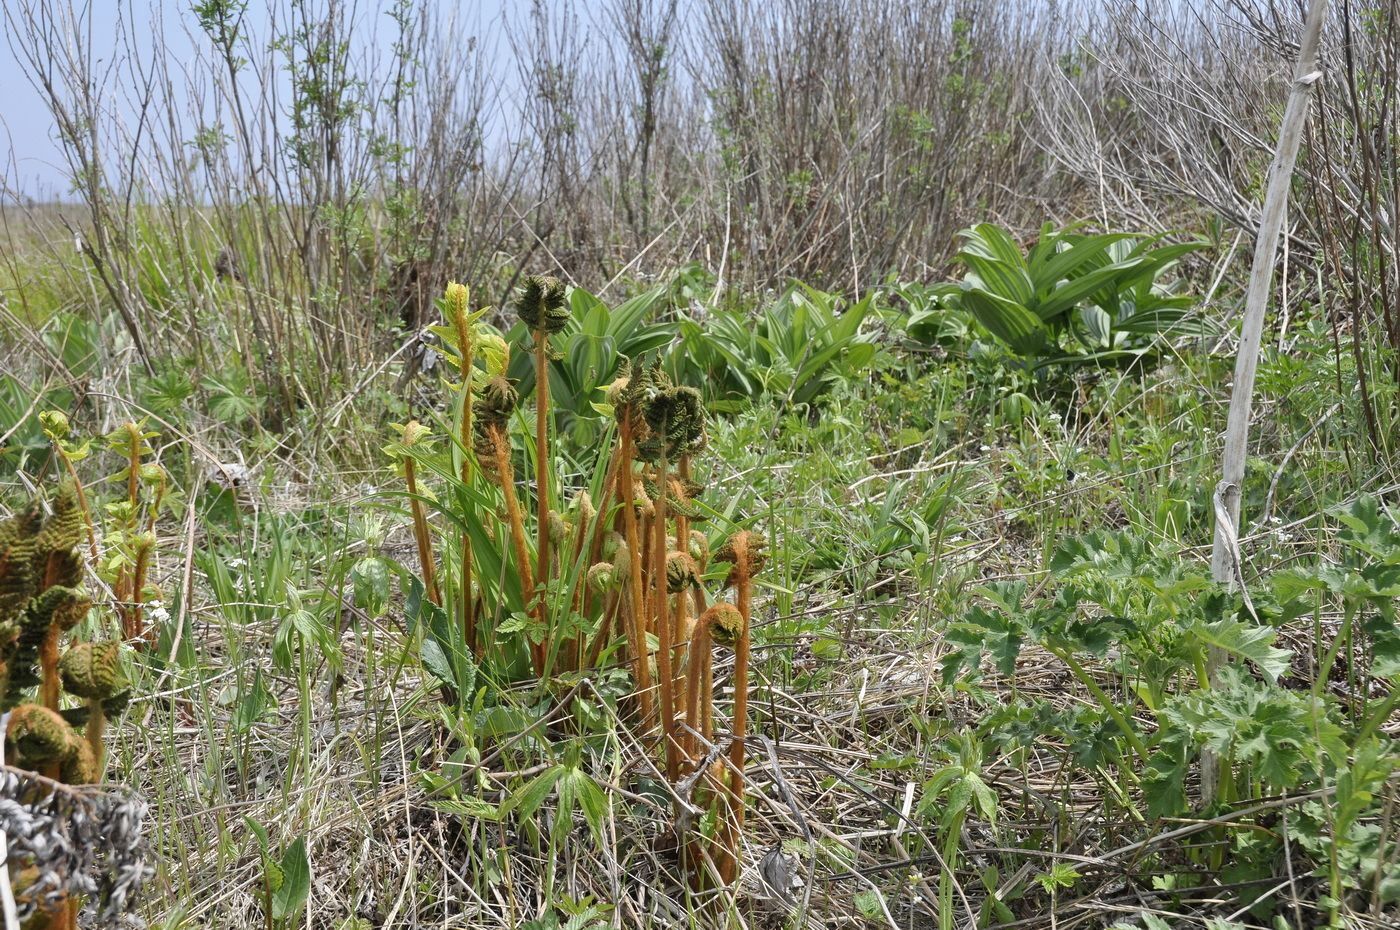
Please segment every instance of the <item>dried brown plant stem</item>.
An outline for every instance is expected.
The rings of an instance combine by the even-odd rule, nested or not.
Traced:
[[[1295,164],[1308,118],[1313,89],[1321,75],[1315,71],[1320,41],[1327,14],[1328,0],[1311,0],[1301,36],[1293,83],[1279,129],[1277,143],[1269,173],[1243,315],[1222,458],[1222,477],[1214,492],[1216,518],[1211,563],[1213,580],[1231,588],[1243,583],[1238,538],[1242,488],[1246,464],[1254,385],[1266,312],[1269,302],[1276,256],[1283,229]],[[1218,798],[1220,763],[1214,754],[1206,750],[1201,756],[1200,779],[1202,803],[1209,805]],[[1207,661],[1208,675],[1212,683],[1227,657],[1222,649],[1211,646]]]
[[[650,726],[654,719],[649,651],[647,647],[642,562],[644,555],[640,543],[640,536],[636,512],[632,465],[634,448],[633,444],[632,411],[628,409],[620,419],[620,453],[618,481],[622,496],[624,532],[630,554],[627,584],[630,595],[627,630],[640,713],[644,726]]]

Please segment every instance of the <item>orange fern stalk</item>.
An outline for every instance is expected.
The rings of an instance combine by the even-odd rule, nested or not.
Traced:
[[[545,586],[546,591],[540,594],[536,609],[539,622],[546,630],[544,642],[549,642],[547,593],[551,563],[549,523],[552,458],[550,454],[548,429],[549,403],[548,363],[550,355],[549,336],[564,329],[570,318],[567,306],[565,285],[556,278],[545,276],[530,276],[525,280],[516,299],[515,307],[519,316],[533,335],[536,367],[536,416],[535,455],[537,518],[537,583]],[[543,673],[543,642],[534,646],[537,673]]]
[[[502,492],[508,525],[523,596],[527,603],[535,589],[535,582],[527,548],[524,519],[516,492],[510,457],[510,444],[506,434],[506,427],[518,401],[517,391],[502,374],[487,382],[481,394],[475,398],[474,440],[477,459],[484,466],[489,463],[489,470]],[[539,650],[531,648],[532,667],[536,675],[543,674],[543,655]]]
[[[629,599],[628,621],[626,628],[641,719],[646,727],[653,725],[655,716],[650,669],[650,655],[646,634],[645,588],[642,567],[643,554],[637,509],[636,486],[632,475],[634,414],[631,400],[625,400],[617,406],[620,440],[619,482],[622,500],[622,516],[626,542],[628,575],[625,580]]]
[[[739,859],[739,840],[745,820],[744,798],[748,691],[752,580],[753,575],[763,568],[765,540],[751,532],[739,531],[714,555],[717,560],[730,563],[732,567],[726,580],[726,586],[736,590],[736,604],[740,625],[734,632],[735,665],[734,678],[734,705],[730,753],[729,796],[731,816],[724,829],[724,857],[720,869],[721,880],[726,884],[732,883],[737,876]]]
[[[672,385],[658,362],[642,371],[631,394],[638,402],[648,430],[645,439],[638,446],[644,460],[655,462],[657,492],[654,500],[652,570],[653,599],[648,613],[656,626],[658,641],[658,679],[667,775],[672,781],[678,777],[680,748],[675,741],[675,685],[672,648],[675,637],[669,608],[668,565],[667,501],[670,484],[669,461],[699,449],[704,445],[703,405],[698,391],[692,388]]]

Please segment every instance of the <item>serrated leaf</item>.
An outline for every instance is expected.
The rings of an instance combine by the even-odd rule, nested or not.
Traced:
[[[1400,679],[1400,630],[1392,617],[1375,614],[1369,617],[1363,626],[1364,630],[1371,642],[1372,663],[1371,674],[1376,677],[1386,679]]]
[[[1188,627],[1188,631],[1202,642],[1252,662],[1273,683],[1289,670],[1292,654],[1290,650],[1276,648],[1272,645],[1277,635],[1273,628],[1229,618],[1210,623],[1198,622]]]
[[[483,820],[496,821],[500,820],[502,815],[500,809],[496,806],[477,798],[468,796],[457,798],[434,800],[433,807],[455,816],[473,820]]]
[[[549,795],[562,775],[565,767],[555,766],[538,775],[521,788],[513,792],[501,806],[500,811],[503,816],[512,812],[518,812],[522,818],[529,818],[540,806]]]
[[[1344,527],[1339,536],[1342,542],[1383,562],[1400,562],[1400,524],[1389,512],[1382,509],[1377,498],[1368,494],[1353,502],[1346,509],[1336,512]]]
[[[878,892],[871,890],[866,890],[856,894],[853,900],[855,907],[866,920],[884,922],[884,910]]]
[[[269,857],[264,857],[262,862],[264,873],[264,882],[267,890],[275,897],[285,885],[285,871],[279,863]],[[274,914],[277,911],[274,905]]]

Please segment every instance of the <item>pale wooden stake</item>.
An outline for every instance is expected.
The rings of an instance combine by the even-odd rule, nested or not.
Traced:
[[[1275,154],[1271,165],[1247,291],[1223,453],[1222,478],[1214,493],[1216,521],[1212,557],[1212,575],[1217,582],[1243,587],[1239,546],[1240,492],[1245,470],[1254,384],[1265,317],[1279,241],[1287,211],[1291,181],[1308,115],[1313,87],[1322,75],[1317,69],[1318,48],[1329,0],[1311,0],[1303,29],[1293,82],[1280,127]],[[1211,753],[1203,753],[1201,769],[1201,798],[1206,805],[1216,800],[1218,761]],[[1212,680],[1224,659],[1224,654],[1212,648],[1207,667]]]

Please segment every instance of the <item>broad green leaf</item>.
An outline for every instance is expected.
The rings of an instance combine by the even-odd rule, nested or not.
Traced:
[[[1035,292],[1032,282],[1025,270],[1019,263],[1014,265],[985,258],[979,255],[966,252],[960,254],[961,260],[970,268],[978,283],[985,289],[999,296],[1023,305],[1030,304],[1034,298]]]
[[[1011,265],[1024,265],[1024,260],[1020,248],[1005,230],[991,223],[983,223],[962,231],[958,234],[965,240],[964,251],[973,253]]]
[[[1288,671],[1292,654],[1290,650],[1276,648],[1272,645],[1277,635],[1273,628],[1245,622],[1237,619],[1227,618],[1212,623],[1198,622],[1188,628],[1191,633],[1203,643],[1248,660],[1253,663],[1273,682]]]
[[[977,288],[967,288],[961,296],[962,305],[991,333],[1022,355],[1035,355],[1042,351],[1048,341],[1049,334],[1044,323],[1023,306]]]
[[[1086,265],[1095,257],[1104,253],[1113,242],[1131,238],[1131,234],[1105,234],[1082,240],[1065,249],[1057,251],[1042,262],[1031,266],[1030,270],[1037,298],[1046,295],[1064,279],[1069,278],[1084,270]]]
[[[1061,316],[1090,297],[1108,283],[1125,279],[1134,273],[1141,259],[1131,259],[1125,262],[1106,266],[1072,279],[1067,280],[1038,302],[1034,308],[1035,314],[1042,320],[1048,322]]]
[[[432,635],[423,639],[420,657],[424,668],[446,685],[456,685],[455,676],[450,662],[440,643]]]
[[[538,718],[523,708],[497,706],[483,710],[476,722],[477,732],[485,739],[497,739],[513,736],[523,732],[533,726]]]
[[[1079,308],[1078,315],[1086,336],[1086,343],[1093,348],[1109,348],[1112,343],[1113,326],[1112,321],[1107,312],[1096,306],[1087,306]]]
[[[309,860],[307,854],[305,838],[301,837],[292,843],[283,854],[280,865],[284,878],[283,882],[273,895],[273,917],[278,920],[287,920],[294,917],[308,898],[311,885],[311,876]]]

